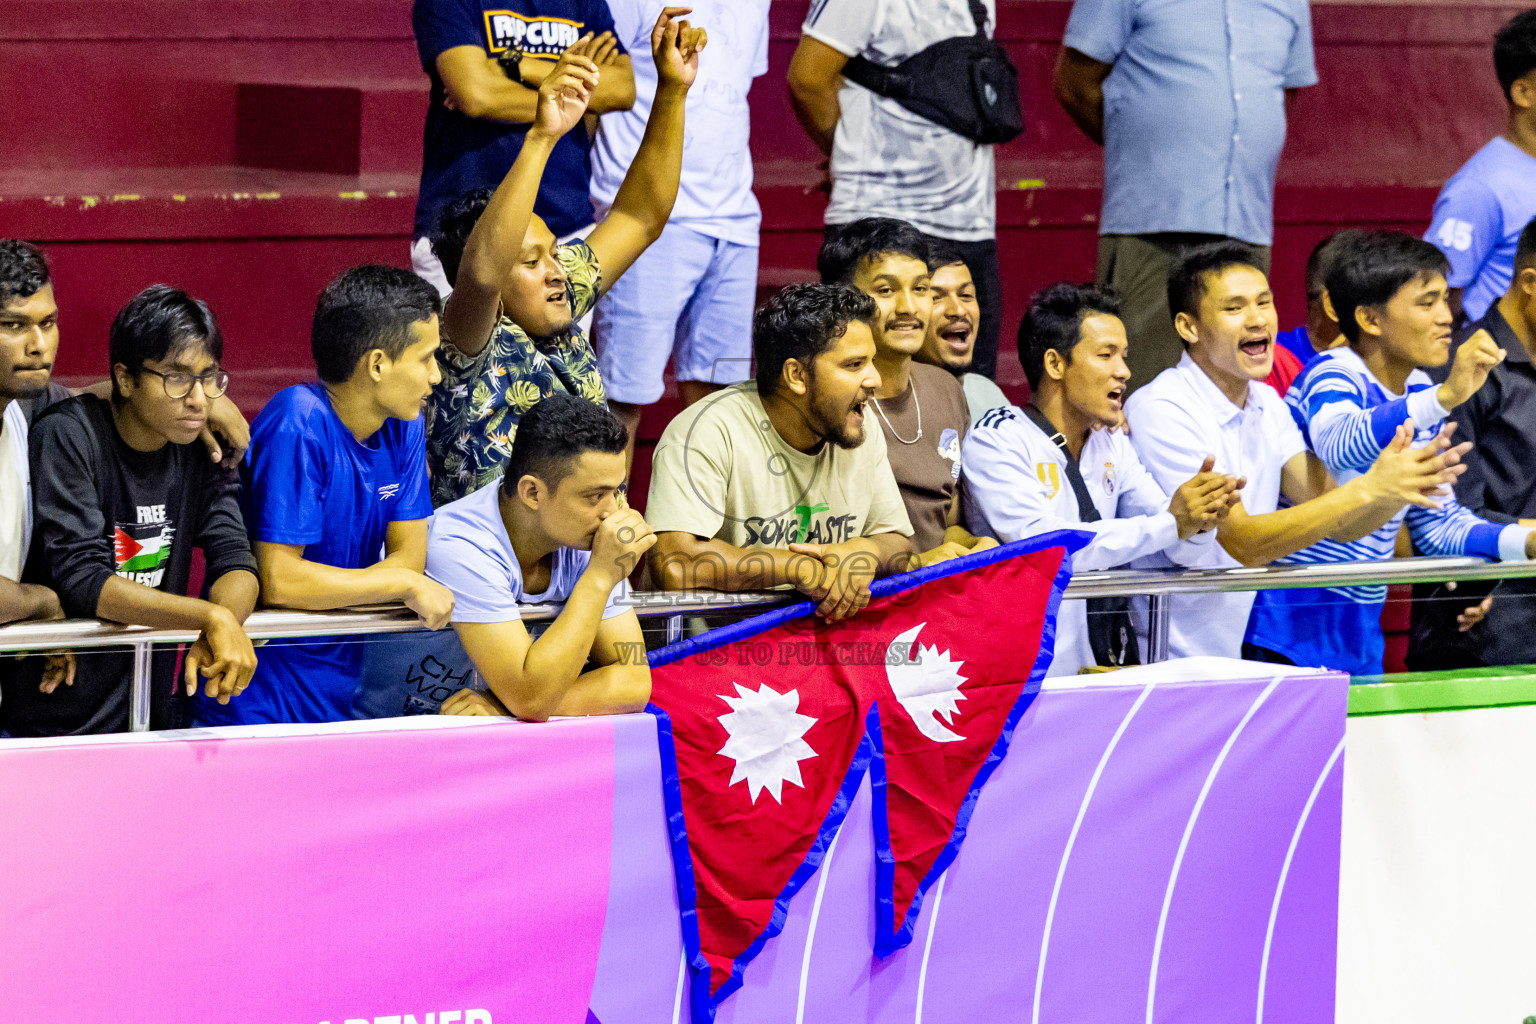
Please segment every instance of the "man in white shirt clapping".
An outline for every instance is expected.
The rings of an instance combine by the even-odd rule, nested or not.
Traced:
[[[971,430],[962,458],[970,531],[1010,542],[1064,528],[1092,531],[1095,539],[1074,556],[1075,570],[1114,568],[1214,528],[1236,500],[1241,481],[1213,472],[1210,459],[1169,497],[1141,464],[1126,434],[1116,430],[1130,370],[1126,366],[1127,339],[1114,296],[1091,285],[1054,284],[1035,296],[1019,330],[1019,354],[1034,396],[1031,407],[1008,406],[988,411]],[[1083,601],[1063,602],[1058,619],[1054,660],[1047,674],[1064,676],[1096,663]],[[1091,510],[1077,497],[1080,490],[1092,505]]]

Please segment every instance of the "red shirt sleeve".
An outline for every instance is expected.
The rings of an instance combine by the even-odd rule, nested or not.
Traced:
[[[1275,344],[1272,371],[1264,382],[1276,390],[1283,399],[1303,367],[1302,364],[1295,354],[1282,346]]]

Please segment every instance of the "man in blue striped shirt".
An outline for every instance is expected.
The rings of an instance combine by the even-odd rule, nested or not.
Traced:
[[[1452,319],[1445,259],[1434,246],[1400,232],[1379,231],[1360,234],[1339,253],[1325,283],[1349,345],[1323,353],[1294,384],[1286,399],[1309,445],[1341,484],[1368,468],[1404,424],[1413,428],[1417,446],[1455,427],[1445,422],[1451,410],[1473,396],[1505,354],[1485,332],[1462,344],[1444,384],[1436,386],[1421,367],[1443,365],[1449,357]],[[1380,618],[1385,586],[1261,592],[1249,622],[1249,653],[1362,674],[1381,673],[1384,646]],[[1536,557],[1536,532],[1517,524],[1502,525],[1481,519],[1448,495],[1408,506],[1373,533],[1351,543],[1324,540],[1279,561],[1286,564],[1381,561],[1392,557],[1399,528],[1404,522],[1419,553],[1510,560]]]

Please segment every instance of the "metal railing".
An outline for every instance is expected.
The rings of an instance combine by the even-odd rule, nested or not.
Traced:
[[[1489,562],[1473,558],[1422,557],[1375,562],[1223,569],[1094,571],[1075,574],[1065,593],[1067,600],[1117,596],[1148,597],[1148,662],[1167,660],[1169,627],[1168,600],[1170,595],[1536,577],[1536,562]],[[0,627],[0,652],[131,647],[134,659],[130,730],[145,731],[149,727],[151,654],[156,644],[187,643],[197,639],[197,631],[116,625],[95,620],[28,622]],[[401,606],[375,606],[329,612],[257,611],[248,618],[244,629],[253,640],[338,635],[350,636],[409,632],[421,629],[415,615]],[[691,615],[758,612],[804,599],[789,591],[765,593],[690,592],[686,593],[632,592],[631,605],[641,618],[665,618],[668,644],[683,637],[684,620]],[[561,604],[524,605],[518,610],[524,622],[550,622],[561,611]]]

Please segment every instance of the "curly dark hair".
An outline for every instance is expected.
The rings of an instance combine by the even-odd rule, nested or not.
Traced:
[[[779,384],[784,364],[792,359],[809,368],[814,358],[832,347],[852,321],[869,323],[878,311],[873,299],[861,292],[842,284],[795,284],[785,288],[756,311],[753,323],[753,344],[759,393],[764,396],[772,394]]]
[[[467,192],[444,206],[438,216],[435,230],[430,239],[432,251],[442,265],[445,276],[451,287],[455,282],[468,238],[494,193],[492,188],[484,187]]]
[[[51,276],[45,257],[40,249],[25,241],[10,239],[0,239],[0,306],[5,306],[18,299],[26,299],[51,283]]]

